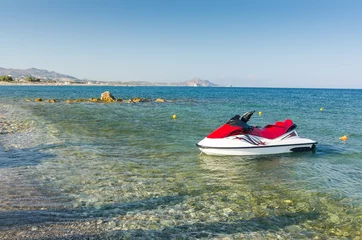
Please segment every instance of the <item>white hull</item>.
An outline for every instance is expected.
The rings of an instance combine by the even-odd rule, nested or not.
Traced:
[[[205,138],[196,145],[200,150],[202,152],[208,155],[259,155],[276,154],[293,152],[313,150],[317,142],[309,139],[304,138],[300,138],[295,130],[283,135],[275,139],[268,139],[251,135],[240,135],[232,136],[224,138]]]

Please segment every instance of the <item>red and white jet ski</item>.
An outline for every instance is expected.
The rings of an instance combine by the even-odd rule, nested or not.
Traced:
[[[295,130],[297,126],[289,119],[271,124],[267,125],[263,128],[250,126],[247,123],[255,111],[247,112],[240,118],[240,116],[236,115],[223,125],[211,133],[197,144],[196,145],[200,150],[202,152],[208,155],[253,155],[276,154],[292,152],[309,151],[315,149],[316,141],[305,138],[301,138]]]

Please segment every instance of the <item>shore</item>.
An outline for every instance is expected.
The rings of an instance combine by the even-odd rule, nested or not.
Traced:
[[[217,204],[223,195],[217,194],[211,198],[204,196],[190,196],[186,193],[182,194],[177,192],[159,196],[148,196],[155,193],[146,188],[144,190],[145,197],[135,200],[106,203],[101,199],[95,202],[91,199],[102,196],[134,196],[141,193],[142,186],[150,180],[144,176],[139,175],[136,182],[132,182],[132,177],[126,174],[140,174],[137,169],[128,169],[125,176],[121,176],[116,182],[118,187],[108,190],[103,187],[96,187],[88,197],[77,199],[78,192],[71,195],[47,186],[47,174],[40,173],[42,167],[39,160],[50,155],[46,153],[47,146],[25,147],[16,148],[8,146],[4,149],[0,144],[0,159],[2,164],[0,171],[0,239],[8,240],[21,239],[201,239],[224,239],[240,239],[244,238],[259,239],[278,236],[256,228],[250,231],[242,230],[259,224],[259,218],[245,220],[239,222],[235,221],[227,222],[229,218],[236,219],[235,215],[229,207]],[[0,105],[0,122],[5,124],[9,129],[15,129],[0,135],[0,142],[18,137],[29,138],[33,137],[33,131],[40,130],[34,126],[27,126],[16,118],[14,114],[19,112],[11,105]],[[102,186],[109,182],[112,172],[104,172],[110,167],[102,161],[100,163],[103,169],[89,178],[81,181],[94,181],[93,177],[101,174],[100,182],[93,182]],[[210,204],[213,212],[210,218],[202,211],[197,211],[194,206],[202,207]],[[170,180],[159,182],[157,186],[164,189],[170,184]],[[61,171],[61,163],[55,162],[49,165],[54,165],[57,173]],[[77,164],[86,165],[86,161],[77,158]],[[41,174],[41,180],[34,177],[34,173]],[[56,145],[48,140],[41,138],[49,144]],[[113,191],[117,191],[121,194],[114,195]],[[32,163],[27,166],[27,158]],[[149,168],[144,170],[149,172]],[[284,233],[286,237],[289,233]],[[20,112],[22,116],[24,112]]]
[[[123,86],[123,85],[107,83],[101,84],[82,84],[76,83],[72,84],[54,83],[14,83],[4,82],[0,82],[0,86]]]

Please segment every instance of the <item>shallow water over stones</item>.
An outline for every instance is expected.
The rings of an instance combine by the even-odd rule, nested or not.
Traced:
[[[163,104],[151,102],[132,104],[99,104],[85,103],[69,104],[58,102],[53,104],[28,102],[9,99],[2,100],[0,115],[2,126],[0,157],[0,239],[43,239],[51,238],[70,239],[224,239],[352,239],[361,235],[362,218],[361,197],[361,150],[358,144],[362,136],[360,131],[350,135],[349,141],[342,143],[338,140],[339,132],[333,133],[334,127],[332,119],[340,106],[324,103],[324,112],[312,112],[309,107],[301,105],[299,109],[293,109],[291,104],[287,115],[275,107],[285,99],[261,102],[248,99],[248,105],[263,110],[263,116],[255,118],[254,123],[261,125],[288,115],[296,121],[302,135],[315,139],[320,143],[315,153],[302,153],[257,157],[213,157],[200,155],[194,144],[235,112],[235,104],[228,104],[236,90],[229,90],[229,97],[222,96],[224,89],[210,90],[215,100],[200,90],[188,89],[175,97],[174,101]],[[173,99],[168,88],[141,89],[147,98],[163,97]],[[311,104],[315,102],[309,91],[295,90],[294,94]],[[346,131],[352,131],[357,120],[348,115]],[[280,95],[272,91],[263,90],[268,100]],[[68,97],[72,92],[58,92],[54,89],[52,95]],[[319,95],[335,96],[333,90],[320,90]],[[95,95],[92,89],[83,88],[85,98]],[[313,120],[313,127],[304,117],[306,111]],[[350,101],[362,101],[352,94]],[[31,98],[41,94],[34,89]],[[267,112],[268,108],[275,108],[275,113]],[[172,119],[173,113],[177,113],[177,119]],[[249,94],[248,90],[242,89],[243,94]]]

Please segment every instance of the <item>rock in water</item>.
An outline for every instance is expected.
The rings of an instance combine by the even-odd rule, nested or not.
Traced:
[[[147,101],[146,98],[142,98],[136,97],[137,98],[133,98],[132,101],[136,103],[141,102],[146,102]]]
[[[138,98],[133,98],[132,101],[136,103],[140,102],[141,100],[141,99],[137,97]]]
[[[161,98],[158,98],[154,101],[157,102],[165,102],[165,100]]]
[[[105,91],[107,92],[102,93],[100,98],[102,98],[100,99],[104,102],[114,102],[115,100],[115,99],[112,94],[108,91]]]
[[[97,98],[89,98],[89,101],[92,102],[101,102],[101,99]]]

